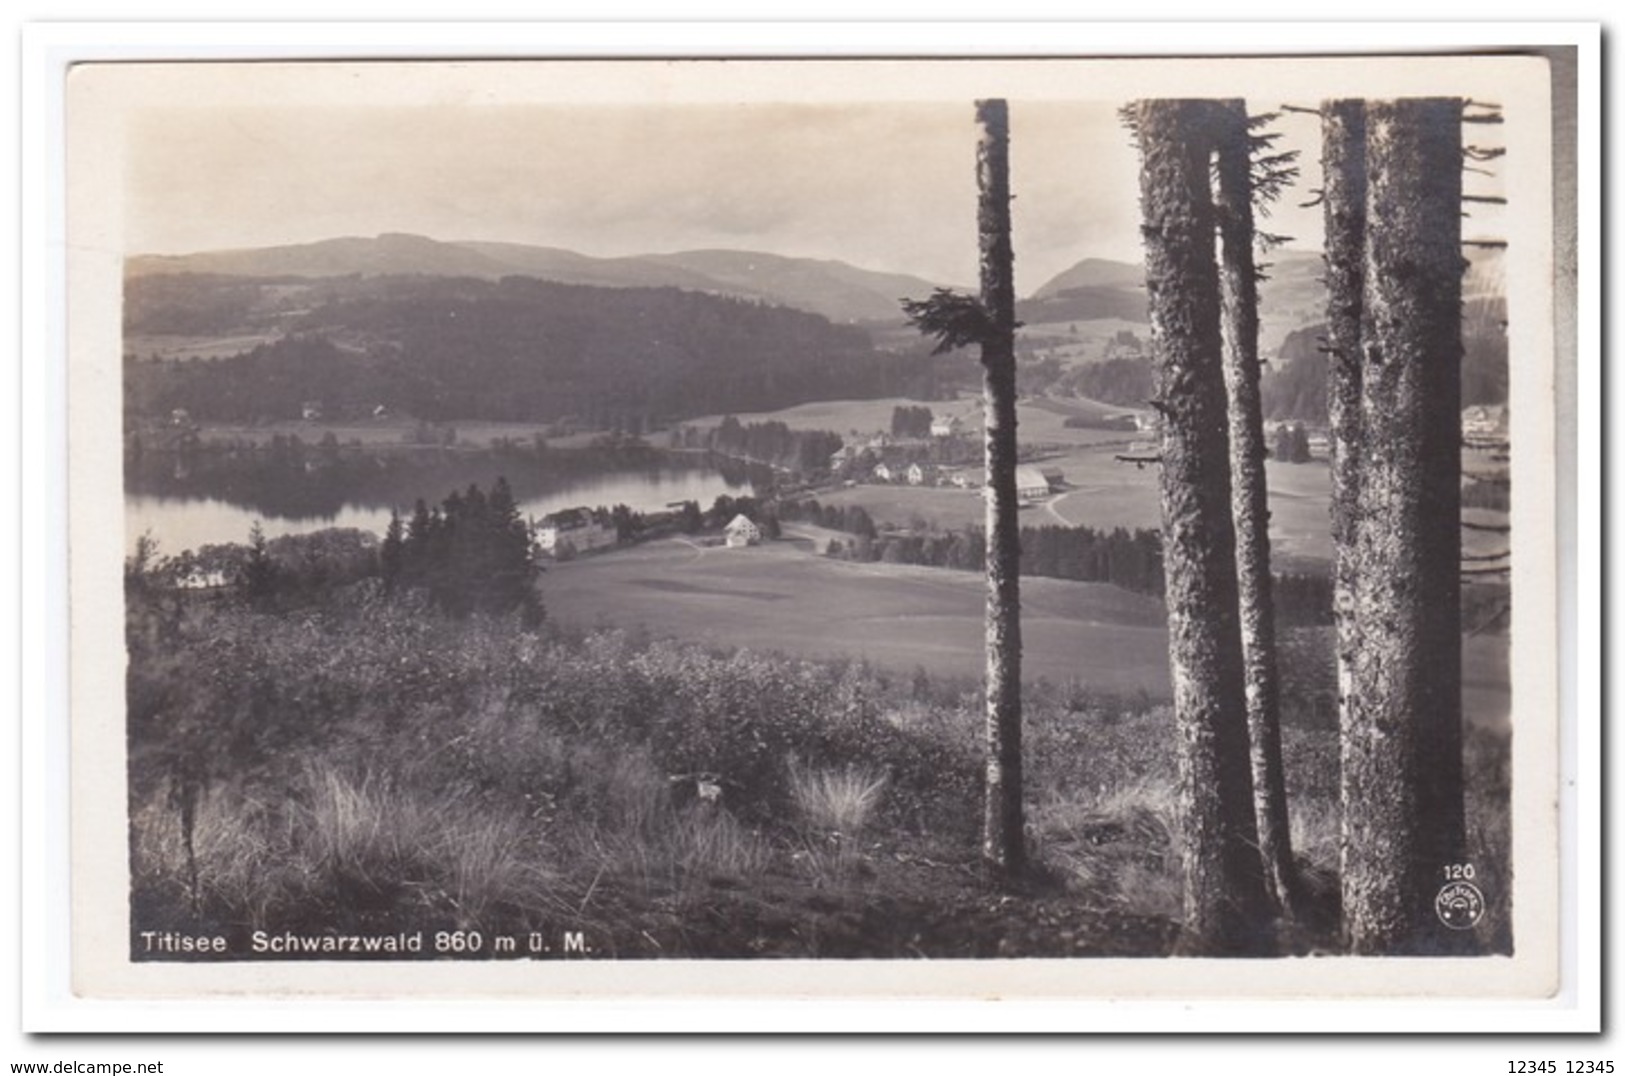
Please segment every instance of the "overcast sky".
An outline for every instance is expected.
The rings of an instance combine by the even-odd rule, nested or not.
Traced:
[[[968,102],[872,105],[707,104],[602,106],[445,105],[425,107],[205,107],[146,112],[130,127],[125,248],[132,253],[174,253],[304,242],[344,235],[413,232],[444,240],[501,240],[562,247],[601,256],[726,247],[841,260],[868,268],[915,273],[940,282],[969,285],[976,275],[973,107]],[[1017,289],[1024,295],[1084,257],[1139,261],[1136,158],[1111,102],[1010,102]],[[1319,245],[1319,210],[1298,209],[1318,182],[1317,125],[1309,115],[1283,117],[1284,147],[1302,149],[1305,176],[1265,225],[1312,249]]]

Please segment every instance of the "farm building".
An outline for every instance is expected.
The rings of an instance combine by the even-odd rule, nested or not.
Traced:
[[[1016,471],[1017,496],[1024,498],[1035,498],[1047,496],[1051,491],[1049,483],[1044,474],[1036,468],[1029,466],[1019,466]]]
[[[302,403],[301,412],[302,419],[306,421],[320,421],[323,416],[323,410],[321,402],[317,400],[309,400]]]
[[[1065,484],[1064,474],[1059,468],[1050,467],[1039,470],[1045,480],[1051,492],[1059,491]]]
[[[930,434],[934,437],[950,437],[961,433],[962,421],[956,416],[942,416],[933,419],[930,428]]]
[[[883,482],[890,482],[894,481],[894,474],[890,467],[884,461],[876,465],[872,473],[874,479]]]
[[[542,519],[536,533],[537,544],[544,553],[557,556],[564,552],[578,553],[614,545],[618,539],[614,527],[598,524],[586,508],[575,508],[550,514]]]
[[[916,462],[910,465],[907,472],[907,480],[910,485],[930,485],[935,483],[939,471],[933,464]]]
[[[730,548],[736,548],[759,544],[762,538],[761,529],[752,521],[742,514],[736,516],[725,528],[725,545]]]

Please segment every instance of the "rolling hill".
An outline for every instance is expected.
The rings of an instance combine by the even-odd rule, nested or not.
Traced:
[[[527,276],[559,283],[607,287],[669,287],[748,299],[816,313],[838,323],[869,321],[901,322],[900,298],[926,296],[938,285],[918,277],[865,270],[839,261],[789,257],[751,251],[705,250],[602,259],[559,248],[504,242],[446,242],[416,235],[388,233],[371,238],[344,237],[297,245],[176,255],[135,255],[126,262],[129,278],[190,274],[276,279],[413,275],[494,280],[509,276]]]

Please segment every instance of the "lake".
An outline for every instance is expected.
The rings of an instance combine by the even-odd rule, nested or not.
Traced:
[[[334,527],[357,528],[383,535],[394,508],[407,518],[418,497],[433,506],[450,494],[477,483],[488,491],[500,475],[508,480],[523,516],[536,518],[570,507],[609,508],[621,503],[638,512],[656,512],[688,499],[708,508],[719,495],[748,496],[756,492],[753,469],[719,464],[700,457],[656,457],[631,463],[624,459],[594,458],[584,453],[562,453],[542,461],[484,454],[403,462],[360,456],[325,465],[232,456],[181,461],[169,456],[126,463],[126,549],[149,532],[166,556],[212,543],[246,542],[256,521],[268,538]]]

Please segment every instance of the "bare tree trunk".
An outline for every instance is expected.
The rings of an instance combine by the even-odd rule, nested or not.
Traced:
[[[1018,507],[1015,474],[1017,462],[1013,260],[1010,232],[1010,196],[1008,166],[1008,114],[1005,100],[977,101],[976,111],[981,130],[977,159],[981,302],[991,323],[981,345],[986,402],[985,445],[987,603],[986,607],[987,721],[986,787],[983,858],[994,875],[1008,880],[1025,866],[1021,729],[1021,659]]]
[[[1249,730],[1255,818],[1266,881],[1277,907],[1290,918],[1299,913],[1299,887],[1292,851],[1280,729],[1280,693],[1268,526],[1270,518],[1265,479],[1265,446],[1260,388],[1258,289],[1254,255],[1250,130],[1244,101],[1224,101],[1217,110],[1217,205],[1222,243],[1222,321],[1226,340],[1224,378],[1228,395],[1233,517],[1236,535],[1241,640],[1245,667],[1245,696]]]
[[[1456,861],[1462,842],[1459,500],[1461,101],[1448,99],[1411,99],[1366,104],[1367,221],[1366,239],[1360,336],[1362,347],[1358,520],[1353,536],[1358,585],[1353,597],[1359,644],[1349,653],[1350,685],[1343,712],[1344,926],[1353,950],[1362,953],[1418,952],[1441,947],[1443,930],[1430,906],[1445,864]]]
[[[1196,954],[1258,952],[1267,942],[1268,903],[1257,849],[1240,631],[1238,626],[1235,535],[1231,514],[1228,440],[1210,172],[1212,103],[1153,99],[1131,109],[1141,154],[1141,198],[1161,440],[1161,496],[1171,668],[1179,736],[1181,839],[1185,871],[1182,949]]]
[[[1356,791],[1349,781],[1361,765],[1350,749],[1358,740],[1350,733],[1362,725],[1353,679],[1354,657],[1362,646],[1356,610],[1360,570],[1357,558],[1360,483],[1361,410],[1363,349],[1361,345],[1366,217],[1366,169],[1365,102],[1358,99],[1325,101],[1321,106],[1324,240],[1327,290],[1328,412],[1330,430],[1331,530],[1333,541],[1333,604],[1339,713],[1342,786],[1341,801],[1347,805]],[[1340,877],[1351,881],[1359,872],[1349,861],[1351,830],[1349,812],[1345,810],[1342,822]]]

